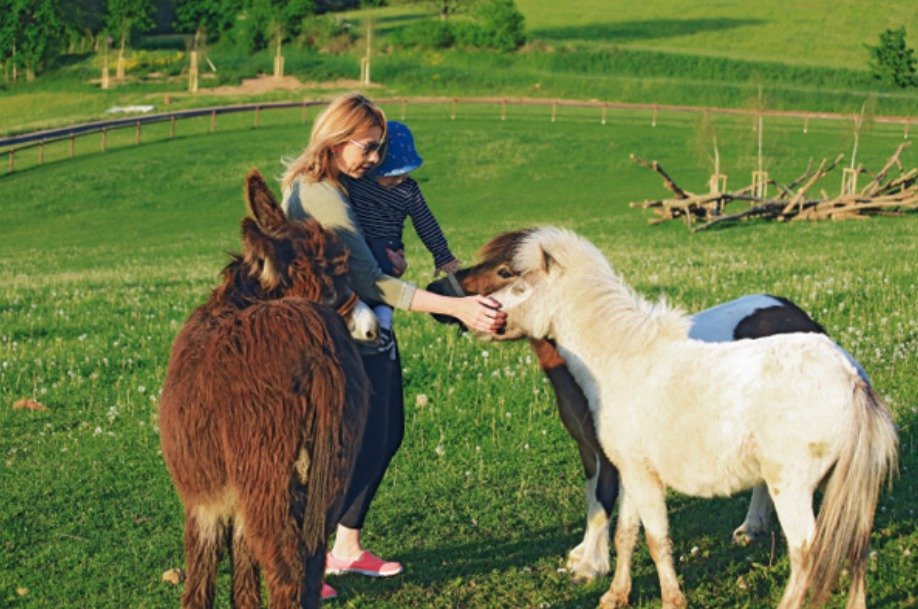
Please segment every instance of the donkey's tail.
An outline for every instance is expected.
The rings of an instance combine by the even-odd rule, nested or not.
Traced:
[[[869,542],[877,503],[883,486],[897,469],[898,435],[890,413],[872,387],[859,377],[856,382],[853,399],[854,413],[853,425],[847,433],[841,454],[827,483],[821,508],[817,519],[814,540],[805,555],[802,575],[803,589],[810,591],[813,602],[818,606],[826,601],[837,583],[842,564],[847,562],[852,584],[851,591],[862,596]],[[849,607],[858,600],[849,597]]]
[[[308,395],[310,409],[305,414],[302,445],[308,457],[308,472],[305,477],[305,509],[302,525],[302,539],[309,555],[325,541],[331,528],[337,521],[351,475],[362,435],[368,394],[368,383],[357,353],[341,321],[332,319],[327,326],[340,325],[340,333],[327,328],[322,338],[328,350],[326,356],[312,361],[311,380]]]

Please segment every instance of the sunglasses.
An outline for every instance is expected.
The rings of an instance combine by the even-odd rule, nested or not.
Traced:
[[[371,141],[373,142],[362,143],[352,139],[348,139],[349,143],[353,144],[361,148],[363,157],[368,157],[375,153],[380,153],[385,142]]]

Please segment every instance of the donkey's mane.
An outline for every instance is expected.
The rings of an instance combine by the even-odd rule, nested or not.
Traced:
[[[547,227],[529,232],[520,245],[514,257],[514,266],[523,273],[540,269],[546,254],[563,269],[560,281],[564,282],[564,290],[579,318],[587,320],[596,327],[604,326],[614,329],[615,340],[620,346],[639,347],[659,338],[680,339],[687,338],[691,322],[689,317],[679,309],[671,307],[662,299],[652,302],[642,297],[624,283],[597,247],[585,239],[569,230]]]
[[[326,233],[318,222],[310,219],[290,222],[267,233],[251,218],[246,218],[241,222],[245,253],[230,253],[230,259],[221,273],[221,284],[214,290],[205,306],[212,308],[229,307],[235,309],[243,309],[258,302],[289,297],[301,297],[313,301],[320,301],[324,292],[333,290],[333,278],[346,274],[348,266],[348,254],[333,233]]]

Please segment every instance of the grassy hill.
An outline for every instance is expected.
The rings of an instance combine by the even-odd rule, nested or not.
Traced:
[[[175,607],[181,590],[159,580],[164,570],[182,565],[181,509],[160,456],[155,414],[171,342],[189,312],[206,298],[229,250],[237,249],[243,173],[253,165],[269,177],[280,174],[280,158],[297,153],[307,132],[295,115],[277,116],[258,130],[221,121],[221,131],[93,153],[0,177],[0,269],[0,524],[0,606],[14,608],[88,607],[103,609]],[[697,122],[669,116],[655,128],[630,114],[617,115],[603,128],[594,113],[565,111],[551,124],[540,108],[515,112],[501,122],[490,107],[448,121],[446,109],[424,106],[407,116],[426,161],[417,176],[457,255],[471,261],[478,246],[499,230],[549,223],[572,227],[597,243],[634,288],[694,311],[746,293],[771,292],[791,297],[814,315],[866,368],[895,414],[902,438],[902,476],[881,501],[871,549],[868,605],[886,608],[913,606],[915,558],[918,541],[915,434],[918,389],[914,382],[918,336],[914,307],[918,217],[880,218],[865,222],[754,224],[690,235],[679,223],[649,227],[647,212],[628,208],[627,201],[663,194],[658,177],[626,160],[629,152],[660,160],[687,188],[700,188],[711,170]],[[576,451],[559,424],[552,396],[525,345],[483,345],[416,314],[397,314],[405,368],[406,436],[367,522],[367,542],[375,551],[403,560],[408,572],[388,581],[333,577],[341,596],[334,607],[393,609],[547,607],[571,609],[594,606],[610,580],[574,587],[560,567],[583,531],[583,497]],[[788,565],[779,532],[772,543],[740,548],[728,541],[746,509],[747,494],[728,499],[670,498],[676,564],[691,606],[708,609],[775,606],[785,583]],[[767,168],[781,181],[791,181],[810,158],[831,157],[850,146],[850,132],[827,124],[803,134],[796,123],[769,124]],[[727,117],[716,122],[730,184],[747,182],[754,153],[747,121]],[[635,608],[660,606],[655,571],[643,545],[635,556]],[[876,128],[861,140],[861,160],[876,168],[901,140],[901,132]],[[431,259],[408,229],[409,278],[423,284],[430,276]],[[46,413],[10,409],[12,402],[30,396],[48,406]],[[228,606],[229,573],[223,568],[217,606]],[[913,167],[916,152],[909,149],[902,162]],[[837,174],[823,184],[834,193]]]
[[[356,34],[362,33],[366,16],[372,16],[376,31],[372,95],[500,95],[571,98],[705,106],[751,107],[761,103],[768,108],[855,113],[868,98],[878,114],[918,115],[918,92],[881,86],[868,75],[866,44],[875,44],[883,29],[905,24],[913,47],[918,33],[918,18],[909,1],[897,0],[882,3],[850,2],[840,6],[824,0],[802,4],[787,1],[702,3],[669,1],[649,3],[595,0],[574,3],[522,0],[517,4],[525,16],[531,43],[514,54],[467,50],[420,51],[395,49],[389,44],[394,31],[429,16],[423,4],[341,13]],[[97,118],[114,105],[154,104],[157,110],[229,103],[246,99],[297,99],[327,96],[337,90],[355,88],[363,42],[359,37],[349,48],[323,53],[286,46],[286,71],[309,84],[300,90],[258,94],[216,95],[207,90],[218,84],[233,84],[272,69],[272,51],[247,55],[218,44],[208,54],[218,71],[203,81],[204,89],[195,96],[187,95],[182,73],[189,61],[182,50],[147,50],[133,54],[131,81],[105,93],[91,80],[99,78],[100,59],[93,56],[68,56],[35,83],[0,86],[0,133],[19,132]],[[336,89],[320,88],[316,83],[343,80]]]
[[[526,24],[533,38],[548,42],[589,42],[593,44],[664,52],[673,55],[692,54],[754,62],[773,62],[787,65],[862,70],[866,69],[868,55],[863,45],[875,45],[880,31],[905,25],[913,48],[918,34],[918,16],[911,1],[896,0],[879,4],[853,1],[841,3],[824,0],[797,2],[792,0],[693,2],[666,0],[651,2],[630,2],[626,0],[588,0],[571,3],[536,0],[517,0],[517,4],[526,17]]]

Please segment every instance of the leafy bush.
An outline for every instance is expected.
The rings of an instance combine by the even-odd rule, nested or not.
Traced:
[[[867,46],[871,54],[870,67],[875,78],[889,84],[904,88],[917,85],[914,50],[908,47],[905,38],[907,33],[904,26],[894,30],[888,29],[881,34],[879,44],[875,47]]]
[[[474,15],[477,23],[480,27],[481,37],[477,46],[491,48],[507,52],[517,49],[526,42],[524,27],[524,16],[517,10],[514,0],[486,0],[474,6]]]
[[[472,20],[455,21],[431,20],[415,23],[393,33],[392,40],[396,46],[441,49],[457,46],[494,49],[506,52],[515,50],[525,43],[524,16],[517,10],[514,0],[485,0],[474,5],[471,15]]]
[[[415,47],[439,49],[452,47],[456,41],[452,25],[446,21],[432,20],[426,20],[408,26],[394,32],[391,39],[395,45],[405,47]]]
[[[351,22],[334,15],[327,14],[305,18],[302,22],[299,35],[295,39],[296,44],[301,48],[309,48],[327,52],[341,52],[347,49],[352,42],[356,39]]]

